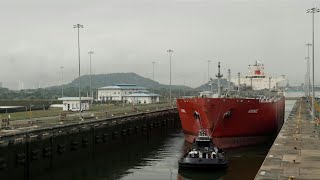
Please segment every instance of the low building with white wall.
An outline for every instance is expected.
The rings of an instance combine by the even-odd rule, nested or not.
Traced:
[[[117,85],[98,88],[98,95],[97,99],[99,102],[114,101],[121,101],[126,103],[143,104],[156,103],[160,101],[160,95],[158,94],[151,93],[147,91],[145,87],[138,86],[134,84],[117,84]]]
[[[160,100],[160,95],[158,94],[143,92],[139,92],[137,93],[131,94],[124,97],[125,102],[129,103],[138,104],[143,104],[158,103]]]
[[[59,98],[57,99],[63,101],[63,111],[79,111],[80,109],[79,97],[62,97],[64,98]],[[90,108],[90,104],[93,99],[92,97],[81,97],[81,107],[82,111],[85,110],[89,110]]]
[[[109,101],[123,101],[125,96],[139,92],[147,91],[145,87],[138,86],[134,84],[117,84],[117,85],[98,88],[98,101],[102,102]]]

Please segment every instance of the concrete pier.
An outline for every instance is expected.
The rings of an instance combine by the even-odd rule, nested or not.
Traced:
[[[60,169],[77,164],[85,164],[90,161],[105,157],[113,166],[116,162],[127,161],[131,159],[123,155],[129,151],[135,158],[139,152],[143,152],[147,145],[140,142],[148,142],[153,136],[157,137],[157,134],[173,129],[181,128],[180,126],[177,109],[165,109],[151,112],[119,116],[117,117],[79,122],[39,128],[25,129],[21,131],[0,132],[0,179],[6,180],[25,179],[25,180],[34,179],[39,176],[51,173],[55,170]],[[116,158],[110,157],[110,153],[117,154]],[[39,179],[48,179],[46,177]]]
[[[306,100],[297,100],[288,118],[284,124],[269,152],[258,172],[255,178],[256,180],[265,179],[311,179],[320,179],[320,149],[319,128],[316,122],[312,121],[307,105]]]

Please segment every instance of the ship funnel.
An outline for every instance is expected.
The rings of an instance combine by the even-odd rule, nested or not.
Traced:
[[[221,96],[221,89],[220,80],[222,76],[223,78],[223,76],[220,72],[220,62],[218,62],[218,74],[216,76],[218,80],[218,95],[219,99]]]

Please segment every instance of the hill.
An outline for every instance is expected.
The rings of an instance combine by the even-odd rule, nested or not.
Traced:
[[[163,96],[168,97],[169,91],[169,85],[161,84],[148,78],[143,77],[134,73],[113,73],[111,74],[100,74],[92,76],[92,81],[94,94],[96,93],[96,89],[100,87],[108,86],[118,84],[126,83],[135,84],[145,87],[151,91],[153,91],[152,88],[154,88],[154,92],[162,95]],[[0,99],[56,99],[62,96],[62,86],[52,86],[52,87],[33,89],[29,89],[17,91],[10,90],[6,88],[0,88]],[[177,85],[172,85],[172,97],[178,97],[186,95],[193,95],[198,93],[192,88],[187,86]],[[63,92],[64,96],[78,96],[78,86],[79,78],[76,78],[71,82],[63,86]],[[81,81],[81,95],[86,97],[89,93],[90,81],[90,75],[85,75],[80,77]]]
[[[134,84],[145,87],[151,91],[154,87],[154,92],[160,94],[164,96],[168,96],[169,90],[169,85],[161,84],[148,78],[143,77],[135,73],[113,73],[109,74],[104,74],[92,75],[92,81],[93,91],[96,92],[96,89],[101,87],[114,85],[119,84]],[[187,95],[192,95],[197,94],[193,88],[187,86],[179,85],[172,85],[172,95],[176,97]],[[79,78],[76,78],[71,82],[63,86],[65,96],[78,96],[78,86]],[[80,77],[81,81],[82,96],[86,96],[89,91],[90,83],[90,75],[84,75]],[[61,97],[61,90],[62,86],[52,86],[45,89],[48,90],[47,95],[50,97]]]
[[[113,73],[109,74],[104,74],[92,75],[92,83],[93,89],[95,89],[101,87],[124,83],[127,84],[134,84],[148,88],[163,89],[161,88],[169,89],[169,85],[167,85],[161,84],[148,78],[143,77],[135,73]],[[80,77],[81,81],[81,86],[84,87],[89,87],[90,85],[90,77],[89,75],[85,75]],[[172,89],[184,89],[190,90],[194,88],[192,88],[187,86],[179,85],[172,85]],[[66,86],[71,87],[76,87],[78,86],[79,78],[77,78],[73,80],[73,81],[66,85]]]

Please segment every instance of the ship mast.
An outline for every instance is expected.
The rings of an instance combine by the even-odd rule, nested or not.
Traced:
[[[222,76],[223,78],[223,76],[220,72],[220,62],[218,62],[218,74],[216,76],[218,80],[218,98],[222,97],[221,96],[221,89],[220,80]]]

